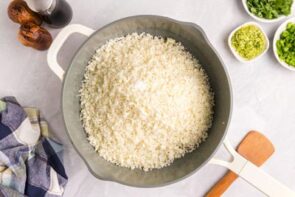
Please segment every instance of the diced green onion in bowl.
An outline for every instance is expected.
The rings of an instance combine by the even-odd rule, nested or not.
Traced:
[[[291,18],[280,25],[275,34],[273,42],[273,46],[274,54],[279,63],[284,67],[290,70],[291,70],[295,71],[295,18]]]
[[[272,22],[276,22],[285,18],[290,15],[291,15],[295,8],[294,1],[295,0],[242,0],[243,4],[244,7],[247,13],[253,18],[261,22],[269,23]]]
[[[228,44],[232,52],[237,59],[242,62],[248,62],[254,60],[259,57],[261,56],[268,50],[269,46],[269,41],[266,35],[262,29],[259,25],[259,24],[252,22],[248,22],[236,28],[230,35],[228,39]]]

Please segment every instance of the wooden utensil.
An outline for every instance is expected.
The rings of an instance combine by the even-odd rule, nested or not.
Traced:
[[[261,166],[274,152],[274,147],[272,143],[265,136],[260,133],[256,131],[250,131],[244,138],[238,146],[237,148],[237,152],[245,158],[250,161],[254,164],[258,166]],[[206,197],[217,197],[222,195],[238,177],[234,172],[230,171],[228,171],[210,190],[206,195]]]

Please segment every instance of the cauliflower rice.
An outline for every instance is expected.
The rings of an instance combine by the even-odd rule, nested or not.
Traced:
[[[146,171],[156,168],[161,168],[169,165],[177,158],[181,157],[197,148],[202,141],[207,137],[207,131],[212,122],[214,97],[209,85],[207,76],[196,59],[186,50],[182,44],[170,38],[165,39],[145,33],[140,34],[134,33],[126,36],[110,40],[96,51],[86,68],[85,77],[80,91],[81,109],[81,118],[90,143],[101,157],[120,166],[131,168],[139,168]]]

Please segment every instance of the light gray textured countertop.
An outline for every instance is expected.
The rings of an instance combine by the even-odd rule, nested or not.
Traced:
[[[241,64],[234,58],[226,44],[229,33],[237,26],[252,19],[244,11],[240,0],[184,0],[180,1],[162,0],[155,1],[149,0],[130,0],[126,1],[112,0],[68,0],[73,8],[74,16],[72,23],[79,23],[97,29],[115,20],[132,15],[151,14],[167,16],[179,20],[197,23],[204,29],[213,45],[221,56],[230,74],[233,90],[234,102],[232,119],[229,130],[228,136],[233,145],[237,144],[249,130],[255,129],[260,131],[270,138],[276,149],[276,153],[262,166],[264,170],[291,188],[295,191],[295,73],[285,69],[276,62],[271,49],[262,57],[253,63]],[[187,179],[172,185],[160,188],[146,189],[133,188],[110,182],[101,181],[93,177],[88,171],[85,165],[73,149],[66,135],[60,106],[61,88],[61,82],[48,67],[46,61],[46,52],[40,52],[24,47],[16,41],[18,25],[11,22],[7,17],[6,10],[9,0],[0,1],[0,97],[9,95],[16,96],[21,105],[38,107],[47,119],[54,134],[65,146],[65,167],[69,178],[64,197],[80,196],[91,197],[98,196],[111,197],[115,196],[168,197],[187,197],[202,196],[224,173],[225,169],[216,166],[208,165]],[[260,192],[239,178],[225,194],[225,196],[264,196]],[[85,38],[81,36],[73,36],[63,49],[60,55],[60,62],[66,67],[77,48]],[[261,24],[271,40],[280,22],[272,24]],[[222,147],[216,155],[222,157],[226,154]],[[51,33],[54,37],[59,31],[51,29]]]

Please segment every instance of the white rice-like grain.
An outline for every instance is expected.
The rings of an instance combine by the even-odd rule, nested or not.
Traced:
[[[169,165],[177,158],[183,157],[185,153],[193,151],[207,136],[207,130],[211,126],[213,113],[213,94],[210,90],[207,76],[196,59],[179,43],[173,39],[157,37],[145,33],[141,34],[134,33],[126,36],[110,40],[96,51],[86,68],[85,78],[80,91],[81,109],[81,118],[90,143],[101,157],[115,164],[133,169],[137,167],[146,171],[156,168],[161,168]]]

